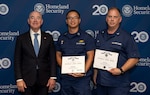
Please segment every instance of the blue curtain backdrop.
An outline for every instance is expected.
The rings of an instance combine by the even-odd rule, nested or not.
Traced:
[[[65,16],[67,11],[71,9],[75,9],[79,11],[81,15],[82,20],[81,24],[81,28],[92,35],[94,38],[98,34],[100,30],[104,29],[106,26],[105,20],[105,16],[107,12],[109,7],[116,6],[121,10],[123,19],[121,26],[128,32],[135,36],[134,38],[138,45],[140,51],[141,57],[139,62],[134,69],[131,70],[131,84],[130,82],[131,87],[130,91],[131,95],[150,95],[150,74],[149,76],[150,70],[150,49],[149,51],[150,45],[149,37],[150,31],[150,1],[148,0],[1,0],[0,3],[0,95],[20,95],[17,90],[15,82],[14,77],[13,65],[14,49],[16,37],[25,32],[29,29],[28,27],[27,20],[28,16],[31,11],[36,10],[43,14],[44,23],[41,29],[53,36],[55,43],[59,36],[67,30],[65,22]],[[60,95],[61,86],[59,82],[59,72],[58,76],[57,84],[54,91],[53,90],[52,95]],[[91,88],[93,91],[93,95],[95,91],[91,81]],[[59,67],[58,70],[59,71]]]

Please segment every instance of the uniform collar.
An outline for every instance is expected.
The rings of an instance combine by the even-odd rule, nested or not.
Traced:
[[[69,38],[72,38],[78,36],[82,35],[81,34],[81,32],[80,29],[77,33],[71,34],[68,32],[67,32],[63,35]]]
[[[117,36],[121,35],[120,34],[120,30],[122,29],[118,28],[117,31],[112,35]],[[108,34],[107,31],[107,29],[106,29],[102,31],[101,30],[101,34]]]

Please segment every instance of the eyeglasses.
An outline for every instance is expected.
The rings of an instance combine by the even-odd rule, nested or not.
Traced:
[[[74,17],[67,17],[68,20],[73,20],[71,19],[75,20],[73,19],[78,19],[80,18],[76,16]]]

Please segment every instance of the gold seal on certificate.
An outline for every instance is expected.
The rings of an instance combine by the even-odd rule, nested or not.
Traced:
[[[62,74],[73,73],[85,73],[85,56],[63,56],[62,59],[62,63],[61,72]]]
[[[116,68],[117,66],[118,58],[119,54],[115,52],[108,51],[96,49],[95,54],[94,63],[93,67],[96,68],[105,70],[109,70],[113,68]]]

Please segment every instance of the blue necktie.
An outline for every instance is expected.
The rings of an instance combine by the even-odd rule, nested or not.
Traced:
[[[39,49],[39,45],[37,37],[39,34],[34,34],[34,38],[35,36],[34,41],[34,48],[36,55],[37,57],[38,55]]]

